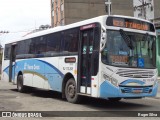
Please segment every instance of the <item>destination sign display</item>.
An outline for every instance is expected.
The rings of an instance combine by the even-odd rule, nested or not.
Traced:
[[[126,28],[134,29],[148,31],[155,32],[155,30],[154,25],[148,22],[138,20],[134,19],[125,18],[115,17],[108,17],[106,24],[109,26],[121,27]]]

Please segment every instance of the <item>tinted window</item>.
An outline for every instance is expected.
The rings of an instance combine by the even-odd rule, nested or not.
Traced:
[[[79,29],[70,29],[72,30],[67,30],[63,32],[59,32],[50,34],[44,36],[32,38],[27,40],[21,41],[17,43],[18,45],[17,53],[16,58],[19,59],[28,58],[45,57],[57,56],[64,55],[75,54],[75,51],[77,55],[78,49]]]
[[[30,40],[26,41],[26,48],[27,46],[26,53],[27,53],[29,58],[29,56],[32,57],[44,57],[44,56],[46,52],[46,46],[47,42],[46,44],[47,41],[46,36],[40,36],[42,37],[37,37]]]
[[[94,36],[93,34],[94,40],[94,45],[93,43],[94,47],[93,46],[94,50],[100,51],[99,50],[100,44],[99,46],[100,42],[100,26],[97,27],[95,27],[94,32]]]
[[[27,53],[31,54],[35,54],[36,53],[35,50],[36,45],[36,41],[33,37],[33,39],[31,39],[29,47],[29,52]]]
[[[78,43],[79,35],[78,37],[79,29],[71,29],[66,31],[65,30],[64,34],[62,48],[63,51],[68,52],[69,52],[73,53],[78,52]]]
[[[46,43],[47,41],[45,36],[40,37],[34,38],[35,40],[35,53],[38,54],[44,55],[46,51]]]
[[[28,40],[27,39],[25,43],[26,49],[25,47],[26,51],[26,54],[30,54],[30,45],[32,41],[33,40],[29,39]]]
[[[11,46],[10,44],[6,44],[5,46],[4,59],[7,60],[8,60],[10,56],[10,52]]]
[[[49,56],[53,56],[57,54],[59,51],[60,53],[61,40],[61,36],[60,31],[59,33],[55,33],[48,35],[47,44],[46,55]]]
[[[18,41],[17,51],[17,55],[26,54],[26,41],[20,41],[19,43]]]

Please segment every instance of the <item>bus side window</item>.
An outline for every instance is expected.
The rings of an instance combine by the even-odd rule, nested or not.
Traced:
[[[35,54],[35,40],[33,39],[31,39],[31,42],[29,48],[29,54]]]
[[[11,45],[10,44],[6,44],[5,47],[4,56],[4,60],[9,60],[10,53],[11,47]]]
[[[18,42],[16,48],[17,48],[16,51],[16,58],[19,59],[23,59],[24,57],[24,55],[26,52],[25,48],[26,50],[26,44],[25,46],[26,41],[27,40]]]
[[[93,41],[93,46],[92,61],[92,68],[93,66],[92,71],[92,75],[95,76],[96,76],[99,70],[99,66],[98,68],[99,64],[99,56],[100,42],[100,27],[96,27],[94,30],[93,35],[94,40]]]
[[[48,35],[47,41],[47,45],[45,46],[47,46],[46,51],[46,55],[49,56],[53,56],[57,55],[58,52],[60,52],[61,39],[59,38],[61,37],[60,32],[56,32],[58,33],[55,33]]]
[[[36,57],[44,57],[46,51],[46,47],[47,43],[46,44],[47,40],[45,36],[41,36],[41,37],[34,38],[35,40],[35,54],[39,55]]]
[[[64,32],[64,37],[62,46],[62,50],[64,51],[72,54],[73,52],[73,54],[78,52],[78,43],[79,35],[78,37],[79,31],[79,29],[75,28],[73,29],[71,29]]]

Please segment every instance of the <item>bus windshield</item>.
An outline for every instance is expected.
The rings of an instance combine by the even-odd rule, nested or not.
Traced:
[[[107,33],[107,41],[105,47],[102,52],[102,62],[105,64],[119,67],[123,67],[148,68],[155,68],[156,66],[156,49],[155,36],[153,36],[146,34],[134,33],[122,31],[125,32],[125,37],[122,35],[120,31],[110,30],[108,30]],[[127,44],[127,40],[129,41],[131,45]]]

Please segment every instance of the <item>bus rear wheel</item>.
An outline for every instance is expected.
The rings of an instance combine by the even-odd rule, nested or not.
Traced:
[[[75,80],[72,78],[70,78],[67,82],[65,88],[65,95],[68,102],[73,103],[79,103],[80,101],[80,97],[81,96],[77,95],[77,90]]]
[[[17,88],[18,92],[24,92],[25,90],[25,86],[23,84],[23,75],[19,75],[17,79]]]

